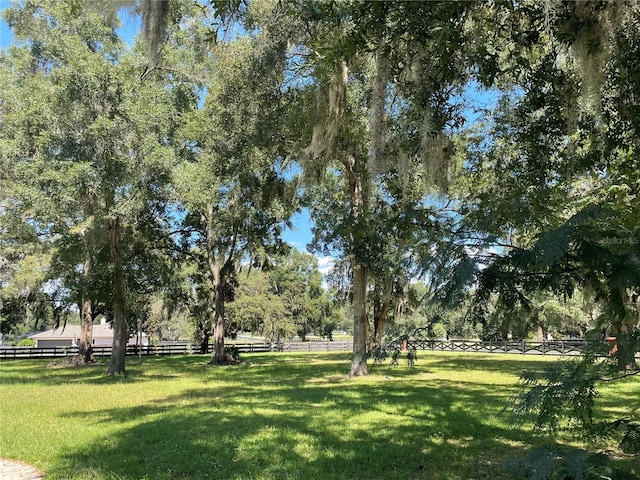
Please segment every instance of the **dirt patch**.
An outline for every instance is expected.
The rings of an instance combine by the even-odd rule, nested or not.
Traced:
[[[70,356],[63,359],[48,363],[46,368],[76,368],[95,367],[97,366],[102,367],[106,367],[106,363],[97,362],[85,363],[79,361],[77,356]]]
[[[13,480],[40,480],[45,478],[41,472],[32,466],[19,461],[13,460],[0,459],[0,479]]]

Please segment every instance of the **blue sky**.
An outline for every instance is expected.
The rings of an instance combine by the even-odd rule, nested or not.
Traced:
[[[0,48],[5,48],[10,42],[12,37],[11,32],[7,25],[2,17],[0,17]],[[3,10],[9,6],[9,2],[6,0],[0,0],[0,10]]]
[[[288,243],[302,251],[306,251],[306,246],[312,239],[312,232],[311,234],[312,222],[308,210],[305,209],[300,213],[295,214],[292,220],[295,229],[286,231],[283,235],[283,239]]]

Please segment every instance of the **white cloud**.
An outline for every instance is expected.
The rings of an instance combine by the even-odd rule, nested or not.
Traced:
[[[334,260],[332,257],[328,256],[326,257],[316,257],[318,262],[319,270],[323,275],[327,275],[334,264]]]

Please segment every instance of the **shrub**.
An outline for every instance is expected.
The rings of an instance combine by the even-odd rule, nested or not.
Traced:
[[[620,448],[626,453],[640,455],[640,423],[633,419],[634,410],[629,408],[627,417],[596,421],[594,417],[595,400],[599,393],[597,385],[623,379],[631,375],[639,375],[640,371],[619,371],[615,358],[607,357],[602,345],[596,345],[584,352],[581,360],[566,360],[547,365],[543,371],[525,371],[521,376],[521,391],[511,399],[512,409],[517,424],[529,418],[533,421],[535,427],[553,432],[563,429],[567,429],[592,440],[599,440],[621,434]]]
[[[36,346],[36,342],[33,339],[29,338],[22,338],[17,344],[18,347],[34,347]]]
[[[225,354],[228,364],[233,364],[242,362],[241,361],[240,356],[240,352],[238,347],[234,345],[228,345],[230,346],[225,346],[224,349]]]
[[[602,453],[593,453],[579,448],[565,449],[557,449],[541,447],[532,449],[525,459],[510,458],[505,466],[505,470],[509,473],[510,478],[532,480],[601,480],[605,479],[628,480],[638,480],[634,474],[617,469],[611,462],[608,456]]]

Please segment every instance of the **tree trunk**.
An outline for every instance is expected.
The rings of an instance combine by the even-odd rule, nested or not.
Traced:
[[[200,341],[200,353],[204,354],[208,353],[208,348],[211,335],[211,323],[210,319],[205,320],[198,320],[198,334]]]
[[[81,329],[79,346],[79,350],[75,361],[80,364],[86,364],[95,362],[93,355],[92,344],[93,314],[92,309],[92,303],[87,290],[87,280],[91,273],[92,264],[91,257],[87,256],[83,265],[83,282],[81,304],[80,306],[81,310],[80,314],[81,318]]]
[[[622,328],[618,333],[616,337],[616,349],[615,353],[616,369],[619,371],[623,371],[627,370],[632,371],[638,370],[638,365],[636,359],[635,360],[636,347],[638,340],[637,338],[633,338],[633,336],[629,335],[626,328]]]
[[[537,327],[536,341],[539,342],[545,342],[546,338],[545,337],[545,331],[543,326],[539,324]]]
[[[374,313],[374,331],[372,347],[373,349],[382,347],[382,340],[385,322],[386,322],[386,316],[389,304],[385,303],[380,310]]]
[[[304,328],[302,329],[297,331],[297,333],[301,341],[304,342],[306,341],[306,328]]]
[[[388,312],[390,305],[393,282],[389,279],[388,279],[383,282],[382,290],[384,291],[378,293],[374,306],[374,331],[372,348],[374,349],[382,346],[382,338]]]
[[[623,321],[618,321],[614,323],[616,331],[616,341],[614,354],[613,354],[617,371],[623,371],[628,370],[633,371],[638,370],[638,364],[635,358],[635,354],[637,350],[638,341],[640,340],[638,333],[634,334],[629,331],[630,330],[627,324]]]
[[[219,280],[216,288],[216,291],[214,325],[214,351],[211,364],[221,365],[229,363],[224,350],[225,327],[224,322],[224,311],[225,307],[224,302],[224,287]]]
[[[352,260],[353,280],[354,339],[353,344],[353,354],[350,373],[351,376],[368,375],[367,360],[367,349],[369,341],[369,327],[367,315],[367,273],[366,260],[363,256],[366,249],[364,243],[366,239],[354,234],[353,239],[355,243],[352,247],[355,253],[354,259]],[[350,188],[352,215],[354,219],[354,227],[356,231],[363,222],[365,215],[367,194],[366,171],[365,165],[357,165],[357,159],[353,157],[343,162],[347,170]]]
[[[211,220],[213,216],[213,205],[207,205],[207,215],[205,216],[206,226],[207,259],[215,298],[214,326],[214,350],[211,364],[219,365],[228,363],[224,350],[224,337],[225,333],[224,322],[224,293],[225,280],[222,273],[222,269],[216,260],[215,249],[215,234]]]
[[[369,329],[366,308],[366,295],[367,275],[366,268],[354,264],[353,271],[353,292],[354,326],[353,353],[350,372],[350,376],[368,375],[367,360],[368,331]]]
[[[112,301],[113,313],[112,326],[114,333],[112,347],[112,352],[107,374],[126,374],[125,367],[126,348],[128,336],[128,329],[126,315],[126,295],[125,282],[122,262],[121,241],[121,235],[119,217],[110,220],[109,228],[110,230],[110,261],[113,269],[112,280]]]
[[[638,370],[638,365],[635,356],[637,349],[637,345],[640,340],[640,333],[637,332],[635,326],[640,324],[640,310],[637,305],[637,301],[625,288],[620,294],[621,303],[624,305],[624,312],[619,313],[613,323],[616,333],[616,348],[614,356],[617,370],[621,371],[628,370]]]

